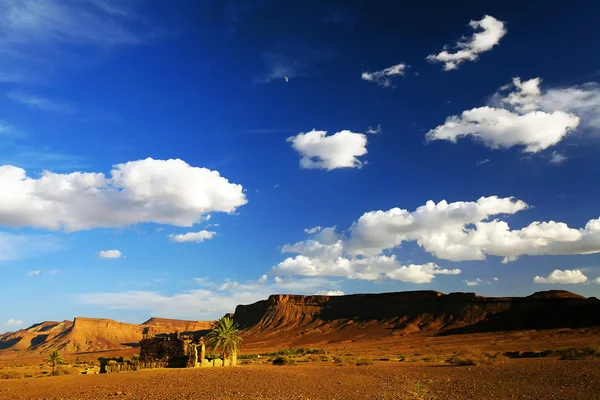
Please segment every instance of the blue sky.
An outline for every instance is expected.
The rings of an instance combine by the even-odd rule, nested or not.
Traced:
[[[152,316],[198,319],[214,318],[274,293],[347,293],[414,290],[471,291],[490,296],[515,296],[555,287],[594,297],[600,293],[600,163],[600,55],[597,42],[600,26],[589,3],[540,2],[524,8],[521,2],[408,5],[390,1],[200,1],[146,2],[141,0],[37,1],[0,0],[0,272],[2,277],[0,331],[17,329],[38,321],[88,316],[140,322]]]

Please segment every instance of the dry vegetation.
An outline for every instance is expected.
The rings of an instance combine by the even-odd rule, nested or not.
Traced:
[[[600,363],[597,359],[572,361],[555,358],[507,359],[498,363],[466,367],[449,367],[444,363],[400,362],[387,362],[373,361],[373,365],[359,366],[348,364],[339,369],[333,362],[298,363],[283,367],[277,367],[267,364],[217,368],[143,370],[131,372],[85,376],[58,376],[41,379],[17,379],[0,382],[0,399],[105,399],[109,398],[140,399],[361,399],[369,398],[386,399],[477,399],[482,400],[502,398],[563,399],[596,399],[600,389]]]

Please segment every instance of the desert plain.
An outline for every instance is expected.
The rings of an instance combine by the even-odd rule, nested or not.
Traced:
[[[599,300],[564,292],[541,292],[525,298],[487,298],[471,294],[443,294],[426,291],[333,297],[275,295],[264,301],[237,308],[231,316],[242,328],[243,343],[236,367],[194,368],[162,368],[102,374],[91,373],[99,357],[134,357],[140,353],[138,344],[144,329],[156,332],[207,332],[211,321],[183,321],[154,318],[139,325],[94,318],[77,318],[73,321],[45,322],[23,330],[0,336],[0,378],[0,399],[384,399],[598,399],[600,395],[600,323]],[[50,376],[50,366],[43,361],[48,352],[55,349],[62,350],[65,362],[59,376]],[[285,358],[285,365],[272,365],[275,358]]]

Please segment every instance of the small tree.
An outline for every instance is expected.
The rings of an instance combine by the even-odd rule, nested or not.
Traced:
[[[231,318],[223,317],[215,322],[210,333],[207,335],[208,343],[215,351],[220,351],[223,358],[223,365],[225,364],[225,360],[227,357],[231,357],[231,365],[235,365],[236,361],[237,352],[239,349],[242,339],[240,336],[240,332],[237,324],[235,324]]]
[[[61,354],[56,350],[55,350],[51,352],[46,360],[46,362],[51,364],[52,366],[52,373],[54,376],[55,372],[55,369],[57,364],[62,364],[64,361]]]

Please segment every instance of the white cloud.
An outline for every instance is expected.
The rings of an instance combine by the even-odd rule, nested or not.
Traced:
[[[548,113],[540,111],[533,111],[524,115],[520,115],[504,109],[485,106],[464,111],[461,115],[448,117],[444,124],[429,131],[426,136],[427,141],[445,140],[455,143],[463,137],[471,136],[480,141],[486,146],[493,150],[520,146],[524,146],[524,152],[538,152],[556,144],[579,125],[579,118],[575,115],[559,111]]]
[[[464,38],[456,44],[457,51],[453,53],[448,52],[445,45],[444,50],[438,54],[429,55],[426,60],[433,63],[438,62],[444,63],[444,70],[447,71],[458,69],[459,65],[466,61],[476,61],[480,54],[491,50],[507,32],[505,28],[504,23],[489,15],[485,15],[482,19],[478,21],[474,20],[470,21],[469,26],[474,29],[481,29],[481,31],[474,33],[470,38]]]
[[[30,270],[32,271],[28,271],[27,276],[30,277],[36,276],[40,276],[42,272],[39,270]]]
[[[57,251],[63,248],[63,247],[60,241],[57,237],[50,235],[21,235],[8,233],[0,231],[0,261],[10,261],[38,255],[43,253]]]
[[[121,251],[117,250],[101,250],[97,255],[98,258],[109,259],[117,259],[122,257],[122,255]]]
[[[15,319],[9,319],[6,324],[8,326],[19,326],[24,324],[24,322],[23,320]]]
[[[595,131],[600,127],[600,84],[593,82],[567,87],[555,87],[544,90],[540,87],[542,83],[542,79],[538,77],[523,81],[518,77],[514,77],[511,84],[503,86],[492,98],[492,105],[510,107],[518,112],[522,113],[539,110],[547,113],[558,111],[567,112],[578,116],[584,128]],[[514,91],[504,94],[508,89],[514,89]]]
[[[184,233],[186,234],[169,235],[171,241],[176,243],[180,243],[191,242],[200,243],[205,240],[213,238],[216,233],[217,232],[211,231],[201,230],[203,231]]]
[[[562,270],[556,269],[547,277],[535,276],[533,280],[534,283],[547,284],[578,284],[587,282],[587,277],[579,270]]]
[[[382,87],[392,87],[392,77],[399,76],[404,76],[409,67],[406,63],[401,63],[382,70],[374,72],[362,72],[361,79],[372,82]]]
[[[497,277],[493,277],[493,281],[497,282],[498,280],[499,282],[499,278]]]
[[[367,136],[361,133],[355,133],[348,130],[343,130],[332,135],[327,136],[327,131],[322,131],[313,130],[306,133],[301,133],[295,136],[287,138],[287,142],[292,143],[292,147],[301,155],[300,166],[307,169],[313,168],[331,170],[339,168],[361,168],[363,163],[357,158],[366,154]]]
[[[567,157],[559,153],[555,152],[553,152],[550,159],[550,162],[554,164],[561,164],[568,159],[567,158]]]
[[[493,96],[489,106],[480,107],[464,111],[460,116],[451,116],[446,119],[445,123],[429,131],[426,135],[427,141],[444,140],[456,143],[458,139],[469,136],[481,142],[490,149],[502,149],[517,146],[523,146],[523,152],[536,153],[555,145],[579,126],[580,118],[576,115],[570,112],[569,107],[559,109],[541,108],[540,101],[539,79],[521,82],[519,78],[515,78],[512,85],[506,85],[497,93]],[[502,92],[514,87],[514,91],[503,96]]]
[[[594,282],[594,283],[599,284],[600,284],[600,277],[599,277],[595,279]]]
[[[47,272],[51,275],[57,275],[60,271],[58,269],[54,269]]]
[[[476,286],[480,285],[483,281],[482,279],[478,278],[472,281],[466,280],[464,281],[466,285],[470,287],[475,286]]]
[[[344,294],[344,292],[339,290],[335,290],[333,291],[320,291],[315,293],[315,295],[326,296],[343,296]]]
[[[148,222],[188,227],[199,221],[204,214],[217,211],[231,213],[247,202],[242,186],[231,183],[216,171],[191,166],[181,160],[156,160],[150,158],[116,165],[112,171],[110,180],[101,173],[76,172],[68,174],[59,174],[46,171],[38,178],[27,177],[25,170],[11,165],[0,166],[0,186],[4,188],[0,193],[0,224],[16,227],[28,226],[53,230],[77,231],[102,227],[118,227]]]
[[[315,234],[322,230],[322,228],[321,226],[317,226],[309,229],[304,229],[304,232],[308,234]]]
[[[476,165],[479,166],[486,164],[490,162],[490,159],[484,159],[476,161]]]
[[[392,279],[415,283],[429,283],[439,274],[460,274],[460,269],[443,269],[434,262],[421,265],[404,265],[386,251],[394,249],[406,242],[413,242],[438,258],[452,261],[483,260],[490,256],[503,257],[504,262],[511,262],[523,255],[553,255],[588,254],[600,252],[600,218],[588,221],[584,228],[574,229],[561,222],[532,222],[521,229],[511,230],[507,222],[500,220],[501,215],[517,213],[530,207],[524,202],[513,198],[501,198],[494,196],[481,198],[475,202],[429,202],[413,211],[396,208],[385,211],[373,211],[365,213],[350,227],[346,234],[337,233],[334,228],[325,228],[303,241],[293,244],[287,244],[282,247],[282,253],[296,253],[294,257],[288,257],[272,268],[276,275],[331,276],[370,280]]]
[[[272,294],[304,294],[308,295],[322,291],[339,291],[339,286],[338,282],[323,278],[277,279],[270,283],[252,281],[243,283],[232,281],[226,281],[223,285],[203,278],[196,278],[197,282],[201,288],[171,295],[166,295],[156,291],[133,291],[119,292],[85,293],[75,296],[74,300],[81,304],[95,305],[113,309],[144,310],[149,315],[158,315],[168,318],[201,319],[212,319],[221,317],[226,313],[233,312],[238,304],[251,304],[257,301],[266,299]]]
[[[366,133],[371,134],[378,134],[382,132],[382,129],[381,124],[379,124],[375,127],[373,127],[369,126],[366,132]]]
[[[256,283],[261,284],[265,284],[267,282],[268,278],[267,274],[262,275],[260,278],[257,279]]]
[[[24,105],[30,108],[62,114],[74,114],[76,110],[71,104],[61,102],[57,102],[52,100],[18,90],[14,90],[7,93],[8,98],[13,101]]]
[[[274,274],[292,276],[296,275],[307,276],[328,276],[345,277],[351,279],[373,280],[388,279],[414,283],[430,283],[437,274],[459,274],[460,270],[449,270],[443,269],[432,263],[421,265],[400,265],[395,255],[389,256],[375,252],[367,257],[360,256],[356,257],[349,253],[348,242],[344,236],[336,232],[334,226],[320,229],[307,240],[293,244],[287,244],[282,247],[282,253],[297,253],[295,257],[288,257],[273,268]]]

